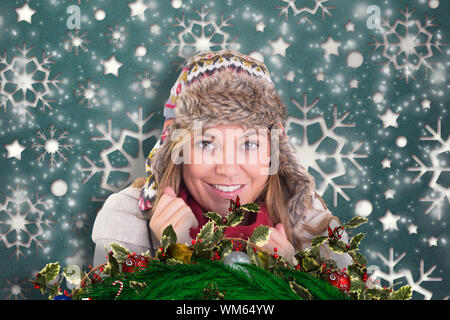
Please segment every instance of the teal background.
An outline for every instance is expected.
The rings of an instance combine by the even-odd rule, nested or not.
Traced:
[[[179,65],[192,54],[194,44],[202,31],[200,15],[204,4],[205,35],[213,35],[209,49],[234,48],[247,55],[257,52],[267,66],[290,115],[286,128],[301,162],[310,164],[308,170],[316,179],[317,187],[331,211],[344,222],[356,215],[362,200],[368,200],[373,210],[362,210],[370,222],[356,231],[368,233],[361,246],[370,264],[379,270],[381,285],[389,285],[390,278],[397,287],[408,283],[413,286],[413,299],[449,299],[449,260],[448,239],[450,164],[449,136],[448,41],[449,2],[417,0],[405,1],[289,1],[294,5],[283,15],[280,8],[289,4],[283,0],[217,1],[142,1],[148,8],[140,15],[132,16],[131,6],[137,1],[29,1],[29,6],[36,11],[31,18],[31,23],[20,21],[15,10],[26,2],[1,0],[0,5],[0,161],[0,299],[43,299],[28,280],[48,262],[59,261],[62,265],[75,264],[86,270],[92,262],[94,245],[91,239],[92,224],[103,202],[110,194],[123,188],[136,177],[145,175],[145,160],[163,127],[163,107],[180,70]],[[387,59],[382,56],[382,48],[374,49],[374,39],[382,41],[381,30],[368,28],[368,5],[377,5],[383,19],[390,15],[389,22],[405,21],[404,13],[407,6],[413,20],[424,26],[426,17],[435,19],[425,29],[430,35],[430,44],[440,41],[442,52],[432,45],[430,56],[423,60],[433,64],[427,75],[424,64],[408,79],[400,79],[405,69],[391,66],[389,75],[379,71]],[[80,34],[85,50],[64,46],[77,33],[67,27],[68,9],[73,4],[80,10]],[[122,63],[117,75],[104,73],[102,62],[113,55]],[[321,45],[328,37],[341,42],[337,55],[331,53],[327,58]],[[384,128],[380,117],[387,108],[398,114],[397,125]],[[346,56],[355,49],[363,56],[363,64],[355,69],[347,65]],[[31,77],[33,84],[23,95],[21,90],[11,95],[22,83],[16,72]],[[289,45],[283,54],[276,53],[270,44],[281,36]],[[385,231],[380,220],[389,211],[400,219]],[[16,157],[11,156],[7,148],[16,139],[25,149]],[[391,45],[408,32],[401,24],[388,39]],[[430,213],[424,214],[432,202],[423,199],[440,197],[441,213],[435,207]],[[314,8],[316,2],[330,8],[322,10],[294,13],[294,8]],[[178,40],[186,28],[178,25],[183,18],[185,23],[194,22],[192,30]],[[426,48],[417,46],[417,55],[411,54],[410,63],[418,63],[417,56],[426,53]],[[414,156],[423,162],[424,174],[413,183],[420,172],[407,169],[420,167]],[[301,110],[305,93],[308,107],[320,98],[305,115]],[[141,45],[146,48],[146,54],[138,57],[134,50]],[[100,21],[95,18],[95,12],[100,9],[107,15]],[[396,142],[398,137],[405,137],[407,144],[403,148]],[[345,30],[348,21],[354,22],[354,32]],[[375,92],[383,93],[382,101],[373,101]],[[431,100],[430,108],[424,108],[420,103],[425,99]],[[381,163],[385,158],[391,160],[390,167],[383,168]],[[359,81],[357,88],[351,88],[349,82],[353,78]],[[266,24],[263,32],[256,29],[258,21]],[[42,93],[37,105],[33,108],[34,95]],[[110,139],[104,136],[107,132],[109,120],[112,128]],[[324,72],[324,81],[317,81],[315,74]],[[395,196],[386,199],[385,192],[392,189]],[[59,178],[68,191],[57,188]],[[427,41],[427,36],[422,32],[417,41]],[[57,130],[53,140],[49,130],[52,126]],[[87,97],[97,100],[90,108]],[[88,90],[88,82],[96,85],[92,92]],[[421,138],[431,136],[436,131],[434,141]],[[209,22],[214,21],[220,32],[214,33],[214,25]],[[16,112],[22,108],[29,112],[25,115]],[[48,161],[53,154],[55,161],[53,167]],[[151,79],[149,83],[138,83],[143,78]],[[51,62],[43,62],[43,52]],[[438,154],[436,159],[431,157],[434,149]],[[170,51],[171,38],[176,47]],[[30,51],[22,55],[23,46]],[[225,24],[220,27],[222,13]],[[337,118],[332,117],[336,105]],[[26,64],[18,63],[22,56]],[[96,166],[99,171],[90,176]],[[342,118],[341,125],[334,120]],[[408,33],[416,32],[412,26]],[[66,161],[57,152],[64,154]]]

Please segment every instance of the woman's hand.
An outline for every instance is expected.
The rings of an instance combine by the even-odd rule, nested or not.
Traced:
[[[189,230],[192,227],[198,227],[198,222],[190,207],[186,204],[182,198],[177,197],[172,187],[168,186],[164,189],[164,192],[159,201],[150,222],[150,227],[152,231],[161,243],[162,233],[167,226],[172,225],[173,228],[177,236],[177,243],[190,243],[192,239]]]
[[[293,257],[295,253],[295,249],[293,245],[288,240],[282,223],[278,223],[274,228],[269,226],[270,233],[270,237],[268,242],[261,248],[268,250],[271,254],[275,254],[275,253],[289,261]],[[276,252],[274,250],[274,248],[278,248]]]

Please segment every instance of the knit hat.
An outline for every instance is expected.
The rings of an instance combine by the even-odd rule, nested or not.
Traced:
[[[210,127],[223,124],[241,125],[245,128],[278,128],[281,132],[276,150],[270,150],[279,156],[270,158],[278,161],[278,173],[287,202],[289,223],[294,233],[301,230],[304,217],[302,217],[306,207],[310,205],[315,188],[314,179],[298,161],[289,144],[289,138],[283,128],[283,123],[287,117],[286,107],[276,93],[275,88],[266,66],[261,62],[235,51],[227,50],[202,52],[193,56],[184,66],[177,80],[171,89],[170,96],[165,105],[164,110],[165,121],[161,136],[151,151],[146,162],[147,178],[140,195],[139,203],[140,209],[144,212],[150,209],[156,198],[157,184],[163,174],[165,157],[168,150],[171,133],[177,129],[187,129],[192,128],[195,120],[200,121]]]

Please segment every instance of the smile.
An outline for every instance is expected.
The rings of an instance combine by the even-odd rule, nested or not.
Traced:
[[[244,188],[246,184],[230,185],[219,185],[206,183],[211,187],[212,191],[213,190],[218,194],[221,196],[233,196],[235,195]]]

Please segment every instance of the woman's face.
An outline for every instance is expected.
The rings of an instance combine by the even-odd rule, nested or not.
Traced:
[[[183,180],[190,193],[203,209],[216,212],[224,216],[229,213],[229,198],[235,200],[238,194],[242,205],[256,200],[262,191],[268,178],[268,169],[270,165],[270,137],[267,130],[249,129],[245,131],[240,125],[219,125],[205,130],[191,140],[190,154],[185,159],[190,159],[182,164],[182,174]]]

